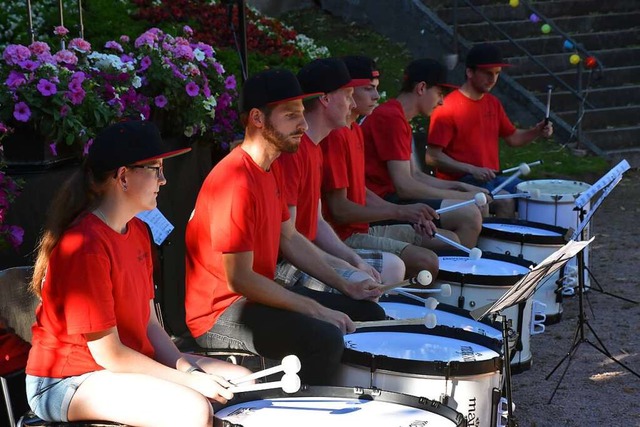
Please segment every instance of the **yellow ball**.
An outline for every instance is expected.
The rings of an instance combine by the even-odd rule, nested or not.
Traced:
[[[569,59],[569,62],[573,65],[577,65],[581,60],[580,56],[577,54],[572,54]]]
[[[519,0],[510,0],[509,3],[510,6],[515,8],[519,6]]]
[[[551,26],[548,24],[543,24],[541,27],[541,29],[542,33],[547,34],[551,32]]]

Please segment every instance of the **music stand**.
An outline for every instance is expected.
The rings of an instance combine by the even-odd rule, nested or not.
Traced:
[[[545,378],[549,379],[565,360],[569,360],[548,402],[551,402],[568,370],[573,356],[582,343],[586,343],[629,372],[640,379],[640,375],[617,359],[610,353],[589,322],[586,317],[584,309],[584,273],[585,269],[584,256],[581,251],[577,257],[578,265],[578,294],[579,308],[578,323],[570,349],[565,355]],[[630,168],[627,161],[623,160],[595,184],[593,189],[588,190],[576,199],[576,207],[579,211],[580,223],[572,238],[579,236],[584,236],[584,230],[597,209],[620,181],[624,172]],[[585,216],[584,207],[595,194],[601,190],[603,190],[598,200],[594,203],[589,212]],[[586,338],[584,328],[586,324],[597,341],[599,346],[590,341]],[[602,291],[604,293],[637,304],[637,302]]]
[[[502,326],[504,364],[507,405],[507,426],[512,427],[516,425],[512,412],[513,405],[511,385],[510,353],[508,335],[509,326],[506,315],[500,313],[513,306],[524,302],[534,294],[542,279],[558,270],[594,240],[592,237],[589,241],[582,242],[570,241],[557,251],[550,255],[527,273],[495,302],[471,311],[470,314],[475,320],[479,320],[491,314],[495,319],[500,317]]]
[[[584,232],[594,213],[604,200],[620,181],[624,172],[625,172],[631,167],[626,160],[622,160],[587,190],[580,195],[576,200],[574,210],[578,211],[580,222],[571,239],[576,241],[579,237],[584,241]],[[612,297],[617,298],[635,304],[639,304],[639,302],[625,297],[608,292],[604,290],[595,276],[585,262],[582,269],[578,267],[578,275],[584,275],[585,271],[597,286],[590,289]],[[594,203],[589,212],[585,214],[584,206],[601,190],[603,191],[599,199]]]

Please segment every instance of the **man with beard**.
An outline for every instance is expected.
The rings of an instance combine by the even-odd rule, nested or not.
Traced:
[[[304,115],[309,126],[301,141],[299,150],[294,153],[283,154],[278,160],[285,178],[284,195],[297,230],[316,245],[320,256],[352,283],[347,289],[338,289],[330,283],[324,283],[306,274],[302,274],[286,257],[279,263],[276,278],[286,285],[298,284],[319,290],[332,291],[336,290],[356,298],[366,289],[374,290],[378,283],[396,283],[402,280],[405,272],[404,263],[395,255],[377,250],[353,250],[340,239],[322,216],[320,204],[323,160],[320,142],[334,129],[344,127],[355,105],[352,96],[355,87],[369,83],[367,79],[352,79],[345,64],[339,58],[324,58],[313,61],[302,68],[297,75],[303,90],[308,93],[318,92],[323,94],[304,102],[305,110]]]
[[[445,98],[444,105],[436,110],[431,118],[428,136],[426,163],[437,168],[437,177],[448,180],[457,180],[485,188],[490,191],[501,184],[507,177],[495,175],[500,170],[498,138],[503,138],[507,145],[514,147],[525,146],[540,136],[547,138],[553,134],[552,124],[543,120],[530,129],[516,129],[507,116],[500,101],[489,93],[494,87],[503,68],[510,65],[503,61],[501,53],[495,45],[485,43],[474,46],[469,52],[466,61],[466,81],[459,89],[452,92]],[[513,217],[515,210],[514,199],[495,200],[490,206],[498,217]],[[506,192],[515,193],[516,185],[521,181],[516,180],[505,188]]]
[[[243,143],[215,166],[203,184],[186,231],[186,323],[199,345],[206,348],[223,348],[248,350],[272,359],[279,359],[289,354],[296,354],[302,361],[301,379],[308,384],[327,383],[340,362],[344,346],[343,334],[354,330],[353,320],[384,319],[384,311],[376,304],[367,300],[379,296],[378,289],[362,287],[357,300],[341,295],[318,292],[302,287],[287,289],[274,281],[278,250],[302,270],[341,290],[352,286],[320,257],[314,245],[296,231],[281,193],[282,177],[275,161],[282,152],[296,152],[307,126],[303,113],[302,99],[311,96],[303,93],[294,74],[285,70],[268,70],[252,76],[244,85],[240,101],[245,133]]]

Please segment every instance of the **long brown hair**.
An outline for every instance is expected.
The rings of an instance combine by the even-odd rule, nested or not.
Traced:
[[[37,246],[38,252],[34,268],[34,272],[30,287],[31,291],[37,295],[41,296],[41,287],[44,280],[50,256],[63,234],[79,217],[96,207],[106,188],[107,181],[114,178],[114,171],[108,171],[97,177],[91,169],[84,165],[70,176],[63,184],[54,197],[49,208],[45,226]]]

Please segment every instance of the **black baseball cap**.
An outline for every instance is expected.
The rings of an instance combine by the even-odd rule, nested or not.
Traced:
[[[352,79],[348,69],[344,62],[338,58],[321,58],[313,61],[304,66],[298,73],[297,77],[302,87],[305,92],[314,92],[329,93],[344,88],[368,85],[370,82],[370,78],[358,79]]]
[[[447,70],[442,64],[435,60],[430,58],[425,58],[412,61],[405,69],[403,77],[405,81],[409,81],[413,83],[418,83],[424,81],[429,86],[437,86],[451,88],[457,88],[457,86],[447,82]]]
[[[374,60],[366,56],[354,55],[350,55],[341,58],[347,67],[347,68],[352,79],[363,79],[370,80],[380,78],[380,73],[377,69],[376,64]]]
[[[473,46],[468,53],[466,59],[466,68],[482,68],[505,67],[512,66],[504,61],[502,55],[498,47],[489,43],[483,43]]]
[[[253,108],[260,108],[290,101],[309,98],[323,94],[321,93],[305,93],[296,77],[291,71],[283,69],[269,69],[250,76],[243,85],[241,96],[239,102],[240,112],[248,112]]]
[[[158,127],[153,122],[138,120],[121,122],[111,125],[99,132],[89,149],[87,160],[87,165],[96,173],[101,173],[113,170],[123,166],[176,156],[191,151],[190,147],[172,150],[163,143]]]

